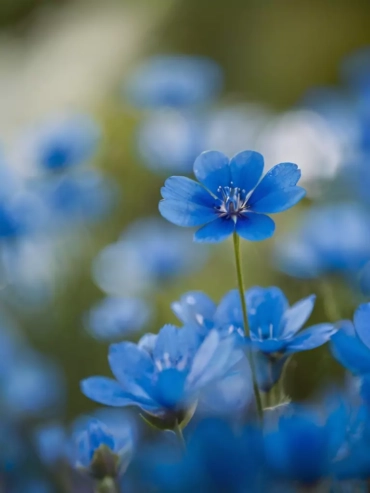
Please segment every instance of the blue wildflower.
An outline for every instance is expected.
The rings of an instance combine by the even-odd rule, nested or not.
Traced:
[[[277,263],[282,270],[293,276],[305,278],[312,278],[331,273],[339,273],[353,277],[370,258],[370,222],[367,214],[359,205],[343,203],[314,208],[310,210],[297,231],[283,240],[278,247],[276,257]]]
[[[113,435],[107,427],[102,422],[95,418],[90,418],[85,425],[84,429],[75,432],[75,466],[85,471],[97,480],[103,480],[106,478],[116,478],[125,472],[131,459],[133,443],[129,435],[123,439]]]
[[[204,148],[203,141],[203,119],[196,116],[174,110],[162,109],[154,112],[147,117],[140,125],[137,132],[137,148],[140,160],[151,170],[157,172],[171,172],[175,171],[187,173],[191,171],[195,159]]]
[[[68,169],[90,160],[96,151],[98,143],[100,139],[100,129],[97,123],[87,115],[79,114],[71,114],[52,118],[36,126],[33,130],[28,132],[19,144],[20,152],[27,157],[27,162],[37,170],[39,168],[49,171],[59,171]]]
[[[332,337],[330,346],[333,355],[343,366],[356,375],[361,375],[370,374],[370,309],[370,303],[366,303],[360,305],[355,312],[353,322],[346,320],[342,321],[339,325],[339,329],[336,334]]]
[[[137,298],[129,298],[107,297],[93,307],[86,316],[86,327],[90,334],[100,340],[112,340],[141,331],[148,321],[151,314],[151,308],[145,300]]]
[[[60,423],[50,423],[45,425],[44,425],[37,428],[34,433],[34,439],[39,457],[43,463],[49,466],[56,466],[60,461],[64,461],[68,455],[67,436],[65,429]]]
[[[17,359],[7,370],[6,378],[1,382],[0,391],[3,408],[13,417],[21,419],[27,416],[44,415],[56,411],[61,412],[64,402],[64,377],[58,365],[49,358],[34,351],[28,348],[24,349],[20,348],[18,352]]]
[[[327,342],[335,331],[334,325],[326,323],[319,324],[299,332],[303,325],[309,317],[313,309],[315,301],[315,296],[309,296],[290,307],[282,291],[276,287],[265,288],[255,287],[245,292],[250,333],[250,338],[245,338],[242,309],[238,290],[233,290],[226,294],[218,306],[202,292],[191,292],[184,295],[179,302],[175,303],[171,306],[182,322],[195,327],[200,334],[205,334],[211,329],[217,329],[223,337],[234,336],[240,343],[250,345],[253,350],[257,369],[258,384],[262,390],[268,390],[277,382],[288,359],[294,353],[315,348]]]
[[[180,108],[208,102],[218,95],[222,87],[222,73],[220,67],[213,61],[205,57],[178,55],[176,56],[157,56],[151,58],[137,67],[132,73],[125,87],[128,96],[133,103],[140,107],[156,107],[167,106]]]
[[[273,235],[275,227],[274,221],[265,214],[281,212],[291,207],[304,197],[306,191],[296,185],[301,174],[296,164],[282,163],[274,167],[259,181],[263,172],[264,160],[262,155],[253,151],[243,151],[230,160],[223,154],[217,151],[208,151],[201,154],[194,163],[194,173],[200,183],[185,177],[169,177],[161,191],[163,199],[159,205],[160,213],[169,221],[179,226],[188,227],[205,225],[195,233],[194,241],[217,242],[224,240],[235,231],[244,239],[255,241],[267,239]]]
[[[150,415],[173,422],[182,421],[191,408],[193,408],[203,388],[222,377],[233,364],[240,358],[234,355],[234,344],[232,339],[221,341],[217,331],[211,331],[200,345],[198,334],[191,328],[185,327],[181,329],[166,324],[160,331],[154,342],[151,353],[147,352],[144,348],[130,342],[124,342],[111,345],[109,352],[109,361],[112,371],[118,381],[103,377],[91,377],[81,382],[81,386],[83,393],[92,400],[110,406],[137,406]]]
[[[338,452],[338,443],[336,439],[336,430],[337,426],[343,427],[341,414],[333,416],[322,416],[313,410],[289,406],[289,410],[280,417],[277,427],[268,425],[265,430],[265,454],[268,471],[278,479],[298,482],[303,486],[311,487],[318,486],[319,482],[331,476],[333,462]]]
[[[97,285],[108,294],[115,296],[123,296],[134,293],[139,293],[160,283],[166,282],[178,276],[190,273],[200,267],[206,258],[206,250],[199,251],[192,242],[191,236],[186,231],[180,231],[159,218],[138,219],[128,227],[117,242],[107,246],[99,253],[93,264],[93,276]]]
[[[159,491],[167,493],[185,493],[191,491],[198,491],[223,493],[227,492],[238,493],[245,491],[256,493],[262,491],[267,491],[267,478],[264,472],[264,460],[263,437],[260,429],[249,426],[237,430],[224,420],[207,418],[198,423],[190,435],[187,444],[187,454],[183,455],[179,454],[175,444],[168,441],[152,445],[141,451],[137,459],[133,464],[133,469],[144,491],[148,484],[156,487]]]
[[[104,216],[111,209],[115,202],[117,197],[116,190],[112,183],[99,172],[91,170],[78,173],[54,176],[39,184],[38,191],[39,196],[49,211],[49,226],[54,227],[56,223],[59,227],[63,221],[71,225],[71,221],[75,222],[83,220],[98,219]]]

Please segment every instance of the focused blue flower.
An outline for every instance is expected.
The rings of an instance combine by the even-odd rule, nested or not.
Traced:
[[[155,56],[138,66],[133,72],[126,85],[125,90],[130,100],[139,107],[159,107],[163,106],[176,107],[184,107],[207,102],[216,97],[221,90],[223,79],[220,67],[213,61],[205,57],[180,55],[176,56]]]
[[[193,408],[201,392],[206,386],[222,377],[241,357],[240,353],[235,354],[234,343],[231,339],[221,341],[218,331],[211,331],[201,344],[197,333],[191,328],[185,327],[181,329],[171,325],[165,325],[156,337],[151,353],[139,345],[127,342],[110,345],[109,362],[113,373],[118,381],[104,377],[91,377],[81,382],[82,392],[92,400],[110,406],[137,406],[150,415],[173,422],[182,421],[189,410]]]
[[[248,345],[252,348],[257,369],[257,379],[259,387],[267,392],[280,378],[284,366],[290,356],[297,352],[313,349],[327,342],[336,330],[332,324],[326,323],[315,325],[301,332],[300,330],[309,317],[313,309],[315,301],[315,296],[310,296],[296,303],[290,307],[286,297],[278,287],[265,288],[255,287],[245,292],[250,333],[250,338],[245,338],[242,309],[238,290],[233,290],[226,294],[218,306],[203,293],[199,292],[191,292],[184,295],[179,302],[175,303],[171,306],[182,322],[197,328],[199,334],[205,334],[211,329],[217,329],[223,337],[234,336],[240,343]]]
[[[285,239],[278,245],[276,257],[277,263],[282,270],[293,276],[304,278],[313,278],[332,273],[340,273],[353,278],[370,258],[370,221],[367,213],[359,205],[341,203],[314,208],[310,210],[297,231]]]
[[[85,471],[95,479],[100,480],[107,478],[117,478],[125,472],[129,464],[131,459],[133,443],[130,434],[123,439],[112,434],[110,431],[102,422],[95,418],[90,418],[87,422],[84,429],[76,432],[74,437],[75,443],[75,466]]]
[[[194,234],[195,241],[204,242],[218,242],[224,240],[235,231],[244,239],[255,241],[267,239],[273,235],[275,228],[275,222],[265,214],[281,212],[290,208],[305,196],[305,190],[296,186],[301,174],[296,164],[282,163],[274,167],[260,180],[264,165],[263,155],[253,151],[244,151],[234,156],[231,160],[218,151],[205,151],[194,162],[194,173],[200,184],[186,177],[169,177],[161,191],[163,199],[159,205],[160,213],[169,221],[179,226],[188,227],[205,225]]]
[[[100,138],[100,129],[97,123],[89,115],[78,114],[64,115],[49,119],[34,128],[27,133],[18,145],[19,151],[22,154],[17,159],[23,158],[36,171],[41,168],[47,171],[62,171],[90,160],[96,151]]]
[[[200,268],[206,258],[206,250],[196,248],[188,232],[181,231],[159,218],[138,219],[128,227],[117,242],[107,246],[99,253],[93,264],[93,276],[97,285],[108,294],[115,296],[124,296],[138,293],[179,276],[188,274]]]
[[[130,335],[142,330],[149,320],[151,313],[150,307],[145,300],[137,298],[129,298],[107,297],[93,307],[85,317],[86,327],[90,334],[97,339],[110,341]]]
[[[355,375],[363,375],[370,374],[370,303],[360,304],[354,314],[353,322],[345,320],[340,323],[338,332],[332,337],[330,345],[333,356],[346,368]]]

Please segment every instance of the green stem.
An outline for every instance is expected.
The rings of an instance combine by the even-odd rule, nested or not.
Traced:
[[[107,477],[102,480],[98,482],[95,489],[95,493],[119,493],[119,490],[116,482],[113,478]]]
[[[240,251],[240,242],[239,237],[234,230],[233,237],[234,248],[236,267],[239,293],[242,307],[244,330],[247,337],[250,337],[250,334],[247,317],[247,310],[245,298],[244,285],[243,281],[241,260]],[[261,398],[258,387],[256,379],[256,373],[254,360],[252,352],[249,346],[247,352],[250,364],[252,376],[253,386],[256,404],[257,412],[260,419],[262,419],[263,415],[263,410]]]
[[[324,308],[326,315],[331,322],[338,322],[341,318],[341,314],[333,291],[333,287],[331,283],[327,279],[323,279],[319,284],[322,297],[323,297]]]
[[[177,437],[181,446],[182,449],[185,453],[186,449],[186,443],[183,434],[182,430],[178,422],[177,420],[173,430]]]

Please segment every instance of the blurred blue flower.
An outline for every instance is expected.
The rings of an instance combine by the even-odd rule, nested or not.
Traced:
[[[34,438],[38,455],[43,463],[49,466],[54,466],[58,464],[58,462],[66,459],[68,455],[68,441],[66,432],[63,426],[58,423],[49,423],[51,424],[46,424],[37,428],[34,433]]]
[[[239,493],[246,491],[253,493],[264,491],[271,491],[267,487],[268,479],[264,472],[264,455],[262,434],[260,430],[251,426],[247,426],[237,431],[225,421],[218,419],[207,419],[201,421],[191,433],[187,445],[187,454],[180,455],[175,443],[168,441],[149,446],[142,451],[133,465],[133,469],[138,476],[139,482],[144,489],[149,484],[154,485],[159,491],[167,493],[186,493],[190,491],[226,493],[224,492]]]
[[[332,324],[326,323],[315,325],[297,334],[309,317],[313,309],[315,301],[315,296],[309,296],[290,307],[286,298],[280,289],[276,287],[265,288],[255,287],[245,292],[250,332],[250,338],[245,338],[242,309],[238,290],[233,290],[225,295],[218,306],[203,293],[199,292],[191,292],[184,295],[179,302],[173,303],[172,308],[182,322],[194,327],[202,335],[213,329],[218,330],[223,337],[235,336],[241,344],[247,344],[253,349],[255,362],[257,367],[257,380],[261,389],[267,391],[275,384],[280,377],[284,366],[289,357],[297,352],[313,349],[327,342],[336,330]]]
[[[318,412],[305,408],[289,406],[289,412],[283,414],[279,419],[277,428],[273,427],[266,429],[264,443],[267,470],[278,479],[282,479],[299,482],[303,486],[312,487],[319,486],[320,481],[331,476],[332,470],[332,464],[338,452],[338,444],[336,440],[336,430],[337,426],[343,427],[341,413],[331,416],[321,416]]]
[[[234,343],[231,339],[222,341],[217,331],[211,331],[201,344],[197,332],[187,326],[180,329],[174,326],[166,325],[160,331],[156,338],[152,353],[148,352],[138,345],[128,342],[124,342],[111,345],[109,352],[109,362],[113,373],[118,381],[99,376],[86,379],[81,384],[82,392],[91,399],[103,404],[111,406],[137,406],[152,416],[177,421],[184,419],[184,414],[194,406],[200,393],[206,386],[222,377],[232,365],[240,359],[241,355],[235,354]]]
[[[356,375],[361,375],[370,374],[370,303],[366,303],[360,305],[355,312],[353,322],[345,320],[338,324],[339,328],[336,334],[332,337],[330,345],[333,356],[347,369]]]
[[[0,383],[1,404],[6,413],[13,419],[20,419],[40,415],[48,415],[54,412],[61,413],[63,409],[64,405],[65,390],[64,385],[64,377],[58,365],[48,357],[37,353],[29,348],[24,348],[20,347],[17,354],[17,358],[13,365],[7,368],[7,371]]]
[[[203,142],[204,125],[203,119],[196,115],[191,114],[168,109],[162,109],[154,112],[147,117],[140,125],[137,132],[137,147],[139,156],[143,163],[150,169],[156,172],[182,172],[187,173],[191,171],[194,161],[204,147]]]
[[[116,201],[117,195],[117,190],[110,181],[97,171],[93,170],[86,171],[72,174],[58,175],[51,177],[39,183],[37,189],[39,196],[49,211],[49,227],[60,227],[60,224],[64,222],[69,225],[73,222],[77,222],[83,220],[99,219],[109,212]]]
[[[161,191],[163,199],[159,205],[160,213],[169,221],[179,226],[188,227],[205,225],[194,234],[195,241],[204,242],[218,242],[224,240],[235,231],[244,239],[255,241],[267,239],[273,235],[275,228],[274,221],[265,214],[280,212],[290,208],[305,196],[305,190],[296,185],[300,177],[300,172],[296,164],[282,163],[273,168],[259,181],[263,172],[264,160],[262,155],[253,151],[243,151],[230,159],[218,151],[205,151],[194,162],[194,173],[200,184],[188,178],[175,176],[167,179]]]
[[[293,276],[305,278],[313,278],[332,273],[339,273],[350,276],[356,275],[361,267],[370,259],[370,221],[366,212],[359,205],[340,203],[313,208],[307,214],[298,230],[280,242],[276,254],[276,262],[283,271]]]
[[[151,309],[149,305],[145,300],[137,298],[128,298],[106,297],[91,309],[85,318],[86,327],[90,334],[100,340],[114,340],[141,331],[148,322],[151,315]]]
[[[125,472],[129,464],[131,459],[133,443],[132,438],[129,434],[122,438],[122,436],[113,435],[106,425],[96,418],[89,418],[85,424],[84,428],[77,430],[74,435],[75,447],[75,466],[84,470],[97,479],[103,479],[106,477],[111,477],[116,478]]]
[[[153,57],[139,65],[132,73],[125,86],[125,91],[130,100],[139,107],[159,107],[163,106],[182,107],[205,103],[215,98],[221,92],[223,80],[221,68],[213,61],[205,57],[178,55],[176,56],[159,56]]]
[[[141,292],[152,287],[181,275],[189,274],[200,268],[206,257],[206,250],[198,250],[193,243],[190,235],[186,232],[180,231],[159,218],[147,218],[138,220],[131,224],[121,236],[118,242],[107,246],[99,253],[93,264],[93,276],[97,285],[108,294],[115,296],[123,296]]]
[[[61,115],[50,119],[36,126],[25,135],[18,145],[21,155],[18,159],[23,158],[24,161],[36,171],[40,168],[48,171],[63,171],[90,160],[96,151],[100,138],[100,129],[97,123],[90,116],[82,114],[72,114],[70,115]]]

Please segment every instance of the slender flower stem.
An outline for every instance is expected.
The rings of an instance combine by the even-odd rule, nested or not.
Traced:
[[[243,280],[241,259],[240,252],[240,242],[239,237],[234,230],[233,237],[234,248],[236,267],[239,293],[241,302],[243,317],[244,331],[247,337],[250,337],[250,334],[247,317],[247,309],[246,305]],[[263,410],[261,398],[258,387],[256,379],[256,373],[254,360],[252,352],[248,346],[248,357],[250,364],[252,376],[253,386],[256,404],[257,412],[260,419],[262,419],[263,415]]]
[[[95,489],[95,493],[119,493],[119,490],[116,482],[113,478],[109,477],[107,477],[102,480],[98,482]]]
[[[186,449],[186,443],[183,434],[182,430],[177,420],[175,426],[173,430],[177,437],[181,446],[182,449],[185,453]]]

